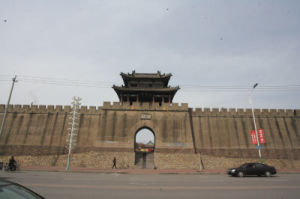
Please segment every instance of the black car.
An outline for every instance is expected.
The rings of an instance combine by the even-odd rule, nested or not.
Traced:
[[[228,169],[227,172],[228,175],[235,176],[244,177],[242,176],[250,175],[265,176],[269,177],[272,175],[276,174],[276,170],[275,167],[260,163],[246,163],[240,166],[240,167]]]
[[[17,199],[15,198],[22,199],[45,199],[45,198],[36,193],[29,189],[19,184],[6,180],[4,180],[0,179],[0,198],[10,199]]]

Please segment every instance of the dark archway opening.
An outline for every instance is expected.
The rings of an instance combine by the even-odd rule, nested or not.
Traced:
[[[155,136],[153,132],[150,128],[144,127],[138,130],[135,135],[134,149],[135,151],[135,168],[146,169],[152,169],[155,167],[154,162],[155,139]]]

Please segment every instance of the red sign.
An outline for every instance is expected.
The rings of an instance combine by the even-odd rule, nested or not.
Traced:
[[[258,129],[258,133],[259,143],[265,143],[265,139],[263,129]],[[256,134],[255,130],[251,130],[251,136],[252,142],[253,144],[257,144],[257,141]]]
[[[263,129],[258,129],[258,135],[260,144],[261,143],[265,143],[265,139]]]
[[[253,144],[257,144],[257,141],[256,134],[255,130],[251,130],[251,136],[252,142]]]

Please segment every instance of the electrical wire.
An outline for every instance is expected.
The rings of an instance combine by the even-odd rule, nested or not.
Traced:
[[[65,86],[85,87],[104,88],[111,88],[113,84],[119,84],[115,82],[101,81],[91,81],[75,80],[59,78],[51,78],[45,77],[29,76],[21,75],[16,78],[19,83],[44,84],[48,85]],[[248,92],[252,88],[248,86],[234,85],[225,85],[229,83],[219,83],[223,85],[212,85],[212,83],[205,82],[201,85],[193,84],[184,84],[180,86],[183,89],[188,92],[208,92],[206,91],[213,92]],[[265,92],[287,91],[300,90],[300,84],[289,84],[291,83],[283,85],[261,85],[255,90]],[[10,75],[0,75],[0,82],[4,82],[11,81]]]

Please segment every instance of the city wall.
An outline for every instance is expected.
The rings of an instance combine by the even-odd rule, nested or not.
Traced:
[[[135,103],[131,105],[127,104],[104,102],[103,106],[97,107],[93,106],[87,107],[83,105],[79,111],[77,144],[74,150],[74,154],[96,152],[103,154],[112,154],[131,161],[123,164],[130,168],[134,168],[134,152],[135,134],[142,128],[149,128],[155,134],[155,146],[154,161],[158,168],[194,168],[199,159],[200,155],[207,156],[235,158],[257,158],[257,148],[251,143],[250,130],[254,129],[251,110],[247,109],[190,109],[187,104],[153,104],[146,103],[142,104]],[[8,109],[8,114],[0,142],[0,155],[31,155],[35,156],[56,155],[63,155],[67,153],[66,145],[69,129],[71,106],[47,106],[11,105]],[[300,160],[300,126],[300,110],[256,110],[255,114],[258,128],[264,129],[266,142],[263,146],[262,154],[265,159],[279,159]],[[0,105],[0,121],[2,121],[5,105]]]

